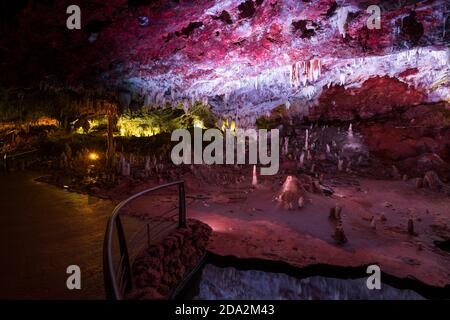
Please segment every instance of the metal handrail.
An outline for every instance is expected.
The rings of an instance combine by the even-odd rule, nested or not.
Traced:
[[[19,153],[13,154],[9,154],[5,153],[3,157],[5,159],[13,158],[13,159],[21,156],[29,154],[38,152],[40,150],[36,149],[31,149],[33,150],[24,151]]]
[[[7,171],[9,171],[9,166],[10,168],[9,162],[12,161],[19,161],[24,158],[25,158],[29,155],[37,154],[40,151],[37,149],[31,149],[33,150],[24,151],[19,153],[11,154],[6,153],[0,154],[0,166]],[[23,163],[22,164],[24,167]]]
[[[107,299],[122,300],[125,292],[131,289],[132,283],[132,279],[131,268],[128,251],[122,224],[119,215],[119,213],[122,208],[133,200],[146,194],[172,186],[178,185],[179,200],[178,227],[186,227],[186,215],[185,196],[184,181],[180,180],[148,189],[138,193],[119,203],[115,208],[108,222],[104,240],[103,257],[103,267],[105,288]],[[114,226],[116,226],[119,243],[120,257],[120,262],[118,270],[122,268],[119,283],[117,283],[117,273],[113,264],[112,243]],[[122,286],[122,276],[125,280],[124,286]]]

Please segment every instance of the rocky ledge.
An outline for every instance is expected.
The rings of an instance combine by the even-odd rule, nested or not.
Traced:
[[[181,228],[177,229],[165,237],[159,242],[142,251],[134,261],[132,266],[133,280],[133,289],[126,298],[131,300],[164,299],[169,298],[172,291],[183,278],[193,269],[198,265],[206,251],[206,247],[212,230],[209,226],[197,220],[189,219],[186,228]]]

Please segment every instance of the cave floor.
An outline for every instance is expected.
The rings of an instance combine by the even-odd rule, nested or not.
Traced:
[[[436,247],[433,242],[450,238],[450,198],[443,194],[424,189],[417,189],[413,181],[377,180],[345,176],[333,177],[334,193],[331,197],[313,193],[306,193],[306,204],[304,208],[295,210],[284,210],[274,199],[281,187],[279,181],[261,179],[257,188],[251,188],[249,178],[240,183],[230,183],[226,187],[212,183],[200,183],[195,181],[195,176],[185,176],[187,187],[188,217],[201,220],[212,227],[213,234],[208,247],[210,252],[223,256],[234,256],[240,258],[253,258],[286,262],[295,267],[323,264],[348,267],[355,267],[378,263],[382,271],[398,278],[413,278],[431,286],[442,287],[450,284],[450,254]],[[337,204],[343,207],[342,216],[343,226],[348,242],[338,246],[333,238],[336,223],[329,219],[329,211]],[[413,208],[415,237],[407,233],[408,208]],[[377,217],[376,230],[372,227],[370,222],[372,216]],[[386,221],[382,221],[378,218],[383,211]],[[146,188],[140,184],[139,189]]]
[[[83,194],[68,192],[51,185],[34,181],[40,174],[33,172],[12,172],[0,175],[0,224],[2,228],[0,235],[0,282],[1,286],[0,299],[104,299],[105,295],[103,283],[102,260],[102,246],[106,224],[114,206],[111,202]],[[69,265],[78,265],[81,270],[81,290],[69,290],[66,285],[66,281],[69,276],[66,272]]]
[[[285,210],[274,200],[286,176],[260,177],[258,188],[252,188],[250,179],[238,174],[232,179],[222,172],[211,178],[200,170],[194,174],[188,172],[181,175],[186,182],[187,216],[209,224],[214,231],[207,250],[218,255],[281,261],[298,268],[320,264],[355,267],[371,264],[379,264],[382,271],[399,278],[414,278],[429,285],[440,287],[450,284],[450,254],[436,247],[433,242],[450,238],[450,198],[444,194],[424,189],[417,189],[413,181],[377,180],[345,175],[326,177],[324,184],[332,186],[334,193],[331,197],[316,193],[305,193],[306,203],[303,209]],[[3,224],[8,226],[8,233],[3,233],[3,252],[5,257],[1,270],[8,290],[1,295],[7,298],[15,297],[42,298],[99,298],[103,296],[101,269],[101,250],[106,220],[114,206],[109,202],[85,195],[62,191],[58,188],[33,181],[39,175],[26,173],[13,179],[2,185],[2,212],[20,212],[24,214],[2,215]],[[165,182],[149,180],[130,183],[126,181],[112,190],[98,190],[97,194],[118,201],[147,188]],[[143,198],[133,204],[133,210],[148,212],[172,205],[177,196],[176,189],[173,194],[161,193],[155,197]],[[76,292],[65,289],[65,268],[70,264],[80,264],[84,273],[83,290]],[[337,245],[333,237],[335,223],[329,219],[329,210],[337,204],[343,207],[342,215],[343,225],[348,241],[345,245]],[[414,208],[414,225],[417,236],[407,234],[408,208]],[[375,230],[370,225],[371,216],[379,217],[383,211],[387,221],[378,221]],[[21,196],[24,201],[6,201]]]

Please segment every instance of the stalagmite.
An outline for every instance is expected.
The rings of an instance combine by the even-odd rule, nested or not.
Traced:
[[[441,188],[443,184],[437,174],[433,171],[429,171],[425,173],[423,180],[423,186],[431,189],[435,189],[436,190]]]
[[[417,236],[417,233],[415,232],[414,225],[414,214],[415,210],[412,208],[408,208],[407,213],[408,219],[407,226],[407,230],[408,234],[415,236]]]
[[[400,174],[398,168],[394,165],[392,165],[392,171],[393,177],[394,179],[398,179],[400,178]]]
[[[302,192],[299,187],[299,183],[296,177],[291,176],[287,176],[287,177],[282,187],[280,194],[275,198],[281,204],[283,208],[288,210],[292,210],[298,207],[299,201],[299,197],[302,196]]]
[[[415,184],[416,188],[423,188],[423,179],[421,178],[416,178],[415,180]]]
[[[306,129],[305,138],[305,150],[308,150],[309,148],[309,143],[308,145],[309,141],[308,143],[309,137],[309,133],[308,129]]]
[[[330,211],[329,218],[337,221],[341,220],[341,217],[342,207],[341,207],[337,205],[336,206],[331,208]]]
[[[122,169],[122,173],[121,171],[122,176],[130,176],[131,172],[131,168],[130,163],[129,163],[125,161],[123,164]]]
[[[376,220],[375,216],[372,216],[371,218],[370,225],[372,229],[376,229]]]
[[[64,151],[61,155],[60,160],[60,168],[62,169],[66,169],[68,166],[68,159],[65,152]]]
[[[148,156],[146,156],[145,161],[145,166],[144,170],[146,175],[148,175],[149,174],[151,170],[150,161],[150,157]]]
[[[303,151],[300,156],[300,167],[303,167],[304,165],[304,159],[305,155]]]
[[[257,180],[257,176],[256,165],[253,166],[252,181],[252,186],[257,186],[258,182]]]
[[[333,237],[338,245],[341,245],[347,243],[347,238],[344,232],[344,230],[341,222],[339,222],[336,227]]]
[[[328,154],[332,152],[331,151],[329,144],[326,144],[326,151]]]
[[[300,196],[298,200],[298,207],[299,209],[303,208],[305,203],[304,198],[303,196]]]
[[[414,230],[414,222],[412,217],[410,216],[408,219],[408,224],[407,228],[408,234],[412,235],[416,235],[415,231]]]
[[[346,172],[351,172],[351,168],[352,162],[351,160],[347,163]]]
[[[342,159],[338,159],[338,171],[342,171],[343,169],[343,163],[344,163]]]
[[[126,166],[126,161],[124,156],[122,153],[120,156],[119,164],[118,162],[117,172],[122,175],[123,175],[125,164]]]
[[[288,147],[289,141],[289,137],[286,137],[283,145],[282,153],[285,157],[288,153]]]
[[[350,123],[348,130],[348,136],[349,138],[353,138],[353,133],[352,124]]]
[[[364,158],[360,155],[358,158],[357,164],[360,165],[362,163],[363,159]]]
[[[319,183],[323,183],[324,178],[324,174],[322,172],[319,176]]]

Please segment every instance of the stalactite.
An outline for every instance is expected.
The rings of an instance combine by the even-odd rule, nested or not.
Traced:
[[[322,64],[320,59],[311,59],[313,60],[297,62],[291,65],[291,70],[290,75],[291,85],[298,88],[301,83],[304,87],[308,82],[311,83],[317,81],[321,74],[322,70]]]
[[[285,106],[287,110],[288,109],[289,111],[291,104],[288,100],[285,102]]]
[[[316,92],[316,90],[314,86],[307,86],[302,90],[302,94],[309,100],[311,100],[314,96]]]
[[[348,14],[349,12],[348,7],[342,7],[337,10],[337,26],[340,34],[345,38],[346,36],[346,25]]]

